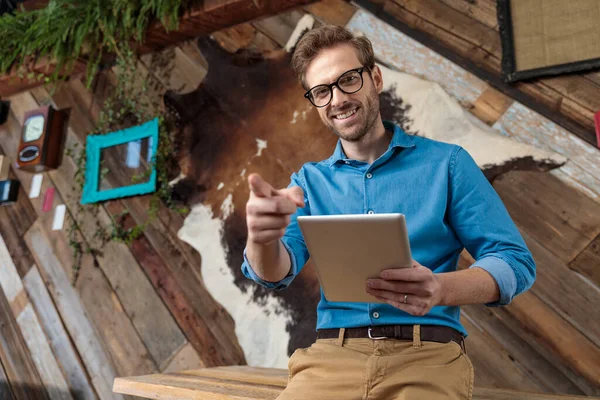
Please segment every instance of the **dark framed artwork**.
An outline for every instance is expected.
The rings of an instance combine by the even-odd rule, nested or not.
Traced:
[[[10,102],[8,101],[4,101],[0,100],[0,125],[2,125],[7,121],[10,111]]]
[[[499,28],[502,44],[502,76],[504,81],[512,82],[531,78],[600,68],[600,0],[579,0],[575,1],[553,0],[497,0],[497,12]]]

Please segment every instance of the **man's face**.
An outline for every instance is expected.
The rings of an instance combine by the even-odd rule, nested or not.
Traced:
[[[365,69],[362,74],[363,82],[362,88],[355,93],[347,94],[341,91],[337,86],[333,88],[333,93],[331,101],[328,105],[317,109],[324,124],[339,137],[347,141],[358,141],[367,134],[379,116],[379,94],[383,87],[379,68],[375,67],[372,71]],[[362,67],[354,47],[348,43],[321,51],[310,63],[305,73],[305,81],[309,89],[321,84],[330,84],[336,82],[341,75],[350,70]]]

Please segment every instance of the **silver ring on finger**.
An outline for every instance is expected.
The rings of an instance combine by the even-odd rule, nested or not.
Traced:
[[[405,294],[404,297],[403,303],[406,304],[407,304],[408,294]]]

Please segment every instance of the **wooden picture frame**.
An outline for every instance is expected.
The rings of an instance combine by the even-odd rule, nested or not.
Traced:
[[[586,70],[600,68],[600,57],[565,63],[546,66],[538,68],[522,69],[518,69],[517,64],[517,56],[515,46],[515,36],[513,19],[513,15],[511,11],[511,5],[513,0],[497,0],[497,16],[502,48],[502,60],[501,65],[502,79],[506,82],[514,82],[544,76],[549,76]],[[564,2],[565,6],[569,2]]]
[[[159,130],[159,122],[157,117],[147,123],[127,129],[102,135],[88,135],[86,142],[86,159],[85,182],[82,195],[81,204],[89,204],[119,198],[151,193],[156,190],[156,180],[157,174],[155,160],[158,148]],[[101,164],[101,154],[104,149],[114,146],[133,143],[144,139],[149,139],[149,165],[150,171],[148,180],[141,183],[132,183],[131,185],[108,189],[104,190],[100,190]]]

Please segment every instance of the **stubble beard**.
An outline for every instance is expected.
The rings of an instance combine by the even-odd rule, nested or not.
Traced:
[[[366,103],[360,105],[359,112],[363,113],[363,119],[358,127],[353,126],[348,130],[343,131],[337,129],[333,123],[328,120],[325,123],[330,130],[337,136],[342,139],[349,142],[357,142],[367,135],[367,134],[372,128],[379,114],[379,97],[376,91],[372,90],[366,100]]]

